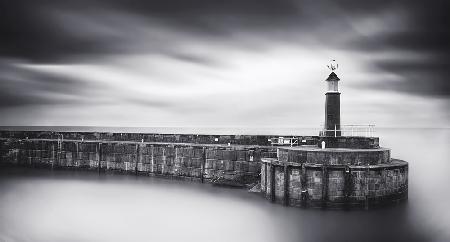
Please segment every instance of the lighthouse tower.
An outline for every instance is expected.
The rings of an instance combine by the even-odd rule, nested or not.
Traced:
[[[326,80],[328,84],[328,89],[326,93],[325,110],[325,118],[324,131],[325,129],[324,136],[341,136],[340,117],[340,93],[338,90],[338,83],[340,80],[334,71],[338,68],[338,64],[333,59],[328,67],[332,72]]]

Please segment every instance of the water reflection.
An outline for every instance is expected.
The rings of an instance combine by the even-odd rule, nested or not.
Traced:
[[[410,202],[398,206],[367,211],[341,211],[289,208],[270,203],[258,196],[242,190],[219,188],[206,184],[190,183],[145,177],[114,175],[98,175],[97,173],[22,169],[1,169],[0,176],[0,241],[222,241],[371,241],[445,241],[449,239],[449,214],[447,208],[449,181],[447,174],[450,167],[446,160],[449,154],[449,130],[424,130],[414,133],[403,130],[385,130],[380,133],[382,145],[393,148],[393,156],[410,161]]]

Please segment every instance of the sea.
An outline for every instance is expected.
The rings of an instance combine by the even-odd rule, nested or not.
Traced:
[[[152,177],[104,174],[84,171],[67,171],[21,168],[0,168],[0,242],[25,241],[35,242],[84,241],[140,241],[253,242],[327,242],[340,241],[344,242],[363,241],[375,242],[390,241],[450,241],[450,128],[377,128],[375,133],[380,139],[381,146],[391,148],[391,157],[409,161],[409,198],[407,202],[391,206],[366,210],[342,210],[293,208],[271,203],[260,196],[242,189],[215,187],[209,184],[172,180]],[[174,133],[291,135],[318,135],[318,128],[292,128],[188,127],[120,128],[116,127],[60,127],[0,127],[0,129],[21,130],[82,131],[115,132]]]

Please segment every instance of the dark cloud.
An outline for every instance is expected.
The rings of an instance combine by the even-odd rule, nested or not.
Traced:
[[[294,2],[288,1],[253,0],[235,1],[213,1],[197,0],[147,1],[99,0],[95,1],[79,0],[68,1],[48,0],[25,1],[21,0],[2,0],[0,4],[0,13],[2,20],[0,24],[0,55],[4,56],[24,58],[28,60],[40,62],[56,62],[63,61],[67,58],[75,58],[81,55],[109,53],[120,51],[113,39],[99,36],[80,35],[74,32],[85,29],[86,33],[90,26],[77,26],[75,22],[72,27],[60,22],[52,16],[60,12],[74,13],[87,17],[101,17],[103,11],[112,11],[119,17],[124,14],[138,15],[153,22],[157,19],[170,26],[187,27],[194,31],[203,33],[222,34],[226,31],[220,27],[224,22],[233,22],[233,16],[244,18],[267,18],[269,22],[275,18],[292,15],[295,11]],[[115,24],[112,20],[109,24]]]
[[[188,54],[170,50],[174,42],[183,42],[183,34],[189,33],[200,38],[228,41],[234,41],[236,45],[242,44],[240,40],[234,40],[234,32],[244,32],[259,37],[260,41],[272,41],[276,44],[298,41],[293,36],[319,35],[316,40],[328,48],[347,49],[371,53],[386,52],[411,52],[423,56],[422,61],[393,60],[374,60],[373,67],[407,77],[400,84],[381,80],[375,87],[384,89],[392,85],[393,90],[414,93],[420,95],[431,95],[450,96],[450,90],[447,79],[449,75],[447,65],[450,46],[449,16],[447,12],[450,7],[449,1],[443,0],[423,1],[419,0],[409,1],[379,0],[362,1],[358,0],[328,0],[324,1],[298,0],[156,0],[149,1],[129,0],[37,0],[33,1],[17,0],[0,0],[0,58],[14,58],[39,63],[56,63],[88,60],[110,54],[126,53],[131,48],[139,48],[135,41],[140,36],[127,32],[131,26],[125,24],[121,25],[121,17],[130,15],[139,17],[148,26],[158,25],[162,28],[169,28],[179,32],[178,39],[158,39],[158,33],[149,33],[154,37],[149,44],[154,52],[162,52],[178,60],[207,65],[217,63],[214,59],[190,53]],[[367,16],[380,18],[383,11],[391,11],[406,15],[407,23],[405,29],[389,31],[366,37],[351,32],[351,21],[356,21]],[[113,34],[99,33],[88,24],[101,19],[105,25],[124,32],[119,38]],[[78,25],[76,21],[66,22],[57,16],[62,13],[75,14],[80,21],[84,18],[92,20]],[[349,41],[340,42],[333,36],[341,33],[352,35]],[[46,76],[32,76],[39,81],[53,79]],[[104,17],[105,11],[116,16],[116,20]],[[59,91],[63,92],[72,85],[63,85]],[[32,98],[25,98],[21,103],[34,102]],[[50,88],[59,88],[57,84],[46,86]],[[11,103],[10,98],[3,103]],[[259,45],[255,43],[248,48]]]
[[[0,62],[0,108],[33,105],[58,104],[65,104],[74,103],[81,104],[89,102],[83,94],[95,88],[99,88],[97,85],[73,78],[60,75],[44,73],[21,67],[14,64],[10,64],[4,60]]]
[[[0,5],[0,13],[2,17],[0,24],[0,55],[11,57],[17,57],[39,62],[59,62],[85,55],[114,53],[123,51],[123,46],[130,45],[134,43],[124,43],[123,39],[116,40],[108,36],[97,35],[88,31],[91,26],[84,26],[79,23],[65,23],[60,19],[54,17],[59,13],[70,13],[77,14],[83,18],[101,18],[104,13],[109,11],[115,13],[118,20],[123,15],[136,15],[143,19],[147,19],[149,25],[156,22],[161,25],[196,34],[214,36],[221,38],[231,38],[234,32],[249,31],[255,34],[266,34],[266,30],[279,32],[300,31],[313,29],[325,21],[332,21],[341,19],[344,14],[353,14],[352,9],[363,10],[362,6],[368,6],[374,11],[390,1],[376,1],[382,4],[359,3],[359,1],[343,1],[344,5],[336,1],[329,0],[321,2],[306,0],[163,0],[144,1],[140,0],[70,0],[66,1],[52,0],[37,0],[33,1],[19,0],[1,0]],[[121,27],[119,22],[108,19],[103,20],[114,27]],[[166,40],[170,43],[177,40]],[[77,31],[85,32],[80,35]]]
[[[100,47],[99,43],[94,43],[85,39],[73,38],[67,34],[68,30],[60,28],[59,23],[51,21],[49,17],[50,11],[49,6],[52,1],[11,1],[5,0],[0,3],[0,14],[1,18],[0,25],[0,33],[2,37],[0,40],[0,55],[7,57],[16,57],[34,61],[57,60],[71,54],[91,52]]]
[[[158,14],[167,14],[171,15],[176,14],[250,14],[277,15],[295,14],[298,1],[292,0],[222,0],[216,0],[212,1],[208,0],[188,0],[184,1],[178,0],[163,0],[149,1],[131,0],[129,1],[118,0],[110,2],[114,5],[119,6],[125,9],[131,9],[138,12]]]
[[[379,89],[406,92],[413,94],[423,95],[424,94],[433,96],[448,97],[450,96],[450,82],[444,78],[450,76],[450,70],[447,63],[438,59],[437,60],[413,61],[389,61],[377,62],[377,66],[383,70],[392,73],[402,76],[402,79],[392,82],[377,82],[368,86],[372,88],[374,87]]]
[[[399,82],[381,82],[374,85],[370,84],[369,87],[376,87],[421,95],[450,97],[450,85],[448,79],[450,75],[449,61],[450,49],[450,31],[447,26],[450,26],[450,16],[447,12],[450,7],[450,1],[435,0],[437,1],[411,1],[406,3],[399,8],[408,13],[409,20],[407,28],[401,31],[395,31],[381,34],[377,36],[365,37],[356,40],[350,46],[359,50],[373,53],[386,52],[391,52],[400,56],[405,55],[405,58],[374,60],[373,65],[383,71],[395,74],[403,77],[403,80]]]
[[[119,92],[108,87],[101,83],[70,77],[60,74],[54,74],[37,70],[27,67],[23,64],[17,65],[12,65],[3,60],[0,63],[0,108],[12,108],[24,106],[55,105],[113,105],[119,103],[129,103],[148,107],[165,108],[173,107],[173,103],[146,96],[142,96]]]

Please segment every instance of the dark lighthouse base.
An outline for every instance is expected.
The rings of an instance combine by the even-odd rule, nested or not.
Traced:
[[[325,136],[341,136],[340,117],[340,93],[338,92],[328,92],[327,94],[326,92],[325,114],[326,115],[325,120]]]

